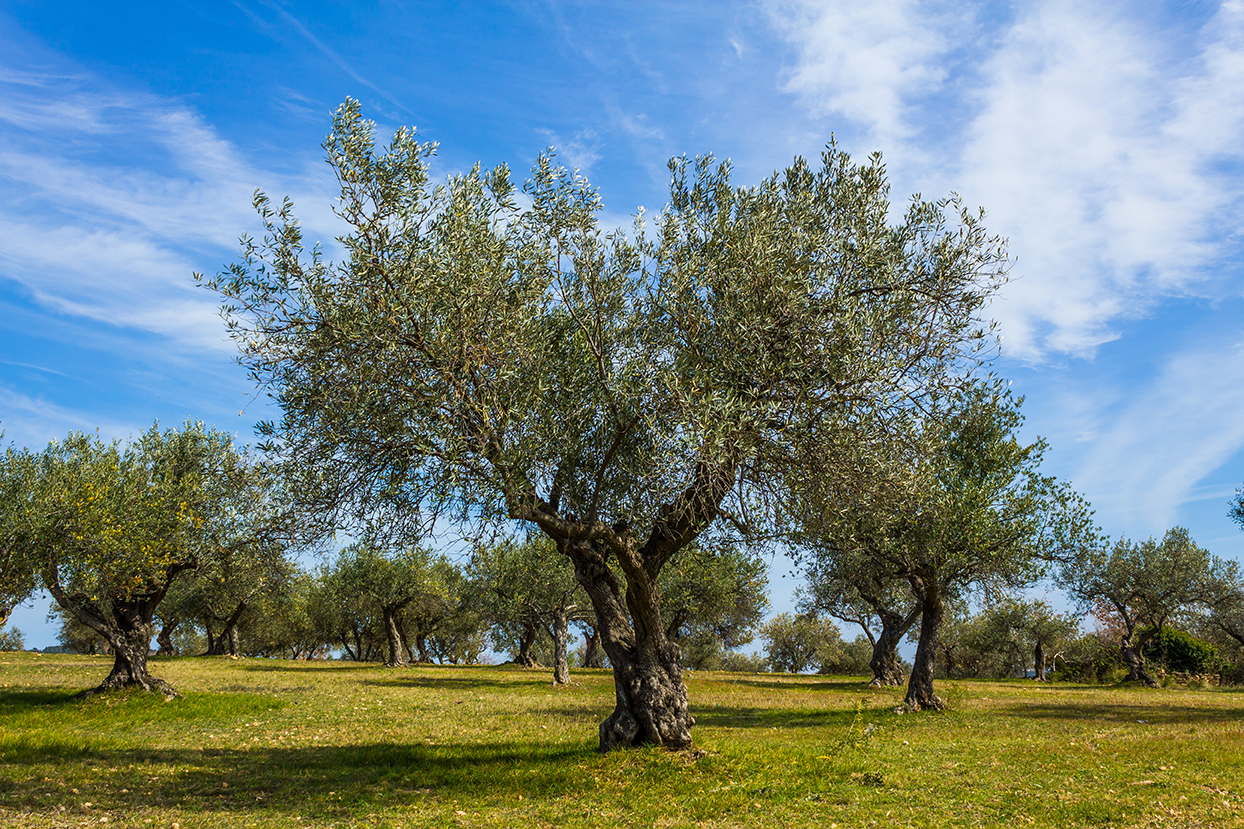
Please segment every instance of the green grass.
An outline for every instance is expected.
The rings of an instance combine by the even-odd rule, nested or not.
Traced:
[[[607,671],[577,671],[572,687],[552,689],[547,672],[501,667],[387,669],[376,665],[213,659],[153,660],[153,671],[186,694],[174,701],[136,693],[78,701],[72,695],[97,683],[111,665],[105,658],[0,653],[0,826],[262,827],[353,826],[820,826],[1244,826],[1244,692],[1235,689],[1187,690],[1035,685],[1029,682],[950,682],[939,687],[952,706],[943,714],[896,714],[902,691],[867,689],[858,679],[734,674],[688,674],[698,750],[682,753],[648,750],[597,754],[597,725],[612,708],[612,681]]]

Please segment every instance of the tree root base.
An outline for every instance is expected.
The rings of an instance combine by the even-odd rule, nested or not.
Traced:
[[[97,696],[125,690],[137,689],[149,693],[158,693],[164,696],[166,701],[181,698],[181,694],[165,681],[154,677],[149,677],[144,681],[135,680],[123,681],[115,680],[110,678],[95,688],[82,691],[73,698],[80,700],[87,700]]]

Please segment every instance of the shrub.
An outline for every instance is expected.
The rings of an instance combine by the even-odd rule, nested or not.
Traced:
[[[1063,651],[1054,655],[1051,679],[1059,681],[1113,683],[1127,673],[1117,646],[1110,643],[1096,633],[1089,633],[1072,640]]]
[[[1158,635],[1147,643],[1143,651],[1146,661],[1169,672],[1200,674],[1216,672],[1219,665],[1218,650],[1214,645],[1187,632],[1170,628],[1163,628]]]
[[[0,651],[19,651],[24,649],[25,640],[23,632],[16,628],[0,629]]]

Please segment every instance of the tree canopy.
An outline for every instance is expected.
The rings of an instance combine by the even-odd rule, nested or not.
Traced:
[[[324,147],[342,192],[336,210],[346,224],[344,261],[331,264],[305,243],[291,204],[255,197],[267,235],[243,240],[242,259],[202,283],[219,292],[245,365],[281,408],[280,420],[263,426],[273,450],[307,470],[299,491],[326,511],[358,518],[382,509],[396,521],[508,519],[542,530],[568,558],[593,605],[618,688],[616,708],[600,729],[602,748],[648,742],[677,747],[691,743],[678,648],[666,635],[657,580],[666,562],[706,531],[759,532],[770,523],[788,473],[831,435],[870,427],[910,413],[913,404],[957,384],[992,345],[977,314],[1006,273],[1003,248],[959,202],[914,200],[892,225],[885,170],[878,156],[858,165],[831,144],[815,168],[802,159],[752,187],[735,186],[729,164],[707,157],[671,160],[670,201],[649,231],[640,221],[630,236],[599,226],[600,197],[586,180],[542,154],[519,195],[507,167],[472,170],[433,187],[427,174],[431,146],[404,127],[381,149],[355,101],[344,103]]]
[[[943,703],[932,690],[938,637],[947,603],[974,589],[994,590],[1026,584],[1040,572],[1044,562],[1066,556],[1096,538],[1088,505],[1066,484],[1039,473],[1046,442],[1020,443],[1016,434],[1022,422],[1020,404],[999,382],[986,380],[950,394],[908,435],[887,436],[883,442],[837,448],[840,453],[858,458],[867,474],[809,480],[807,490],[813,498],[803,507],[804,549],[814,565],[843,551],[869,559],[869,571],[883,584],[898,577],[906,580],[920,610],[920,634],[905,703],[914,708],[940,708]]]
[[[1059,575],[1060,583],[1085,611],[1104,606],[1115,617],[1121,628],[1119,648],[1130,679],[1156,688],[1157,682],[1145,668],[1144,647],[1173,620],[1201,606],[1212,604],[1216,596],[1215,571],[1221,566],[1207,550],[1196,544],[1185,527],[1175,527],[1168,531],[1160,542],[1152,538],[1137,543],[1122,537],[1111,547],[1086,546],[1064,565]]]

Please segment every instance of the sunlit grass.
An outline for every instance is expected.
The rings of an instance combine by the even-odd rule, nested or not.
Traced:
[[[729,674],[690,674],[696,752],[628,751],[602,756],[595,751],[597,725],[613,705],[608,672],[577,672],[572,687],[552,689],[544,672],[501,667],[387,669],[374,665],[211,659],[157,660],[152,668],[186,695],[171,702],[139,693],[77,701],[74,692],[96,684],[111,662],[102,658],[0,654],[0,825],[29,826],[402,826],[976,826],[981,825],[1134,826],[1244,825],[1244,693],[1236,690],[1124,689],[1008,682],[945,683],[951,709],[943,714],[897,714],[901,691],[868,689],[858,679]]]

